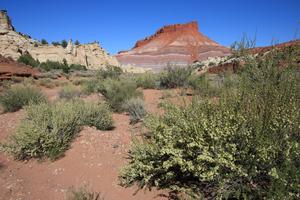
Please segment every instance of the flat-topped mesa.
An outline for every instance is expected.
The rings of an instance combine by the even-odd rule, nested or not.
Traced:
[[[5,10],[0,10],[0,29],[3,30],[13,30],[13,31],[15,30],[13,26],[12,25],[11,21],[8,15],[7,16],[7,11]]]
[[[133,49],[144,45],[151,41],[153,39],[161,35],[167,34],[171,34],[176,32],[193,31],[198,32],[199,28],[198,27],[198,22],[194,21],[184,24],[179,24],[167,25],[157,30],[155,34],[149,37],[147,37],[141,40],[137,41]],[[122,52],[121,50],[119,53]]]
[[[153,35],[142,40],[139,40],[131,50],[127,51],[121,51],[115,56],[121,64],[128,65],[132,65],[160,70],[169,64],[185,66],[190,64],[198,60],[204,60],[210,57],[230,55],[230,50],[227,48],[210,39],[199,31],[198,23],[195,21],[189,22],[191,23],[168,25],[159,29]]]

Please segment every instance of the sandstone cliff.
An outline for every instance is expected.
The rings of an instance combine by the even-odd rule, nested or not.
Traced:
[[[63,59],[66,59],[69,64],[79,64],[87,66],[87,68],[91,69],[95,69],[100,68],[107,65],[119,65],[118,61],[113,57],[108,54],[105,50],[101,48],[98,42],[90,43],[88,44],[74,45],[70,40],[66,48],[59,46],[47,45],[43,45],[39,42],[30,38],[29,36],[16,32],[6,11],[2,10],[0,12],[0,54],[6,57],[12,57],[15,61],[21,55],[25,53],[30,53],[33,58],[37,59],[42,62],[49,60],[62,62]]]
[[[153,69],[160,69],[169,64],[182,65],[187,65],[199,60],[204,60],[210,57],[230,55],[230,50],[220,45],[206,36],[199,32],[198,23],[196,22],[191,22],[186,24],[178,24],[165,26],[157,31],[155,34],[142,40],[138,41],[132,49],[128,51],[122,51],[117,54],[116,57],[121,64],[128,65],[126,64],[144,67],[149,67]]]

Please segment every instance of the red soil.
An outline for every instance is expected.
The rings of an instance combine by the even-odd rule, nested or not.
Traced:
[[[118,172],[127,162],[126,156],[131,142],[132,135],[136,135],[139,131],[139,125],[133,126],[129,124],[129,116],[122,114],[113,114],[116,129],[109,131],[100,131],[90,127],[86,127],[80,132],[80,136],[76,138],[63,158],[53,162],[49,161],[41,161],[31,160],[26,162],[16,161],[10,156],[0,153],[0,183],[0,199],[31,199],[44,199],[42,200],[64,199],[67,191],[71,186],[78,187],[86,185],[95,192],[99,192],[103,195],[105,200],[129,200],[166,199],[158,195],[162,192],[153,190],[150,192],[141,191],[134,195],[138,187],[124,188],[118,185]],[[3,142],[8,135],[12,134],[20,120],[24,117],[24,110],[18,112],[2,114],[0,116],[0,142]],[[145,101],[149,111],[154,113],[158,111],[157,106],[162,93],[156,90],[144,90]],[[50,97],[57,94],[57,89],[43,89]]]

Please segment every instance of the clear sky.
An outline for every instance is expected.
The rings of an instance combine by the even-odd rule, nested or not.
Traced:
[[[244,33],[253,38],[256,32],[257,46],[270,45],[272,41],[278,42],[282,42],[294,39],[300,37],[300,0],[150,0],[34,0],[0,0],[0,9],[7,9],[10,16],[17,31],[31,35],[35,39],[40,39],[44,38],[49,41],[59,41],[72,38],[74,42],[77,38],[82,43],[95,41],[99,41],[101,45],[113,55],[119,51],[132,48],[136,41],[152,34],[161,27],[168,24],[181,23],[197,20],[199,24],[200,31],[212,39],[225,46],[229,46],[235,41],[240,40]]]

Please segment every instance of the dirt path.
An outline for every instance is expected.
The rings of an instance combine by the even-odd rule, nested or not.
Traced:
[[[135,195],[136,187],[128,188],[124,188],[118,185],[118,173],[120,169],[126,162],[126,157],[130,144],[132,135],[137,134],[139,130],[129,124],[129,117],[123,114],[113,114],[116,128],[111,131],[100,131],[90,127],[84,127],[80,134],[72,144],[70,149],[66,153],[64,157],[54,162],[48,161],[41,162],[33,160],[26,162],[15,161],[9,156],[0,153],[0,163],[2,166],[0,169],[0,199],[6,200],[9,199],[35,200],[39,199],[43,200],[64,199],[66,192],[71,186],[78,187],[86,185],[94,191],[99,192],[103,195],[105,200],[135,200],[166,199],[158,196],[161,192],[155,191],[147,192],[141,191]],[[4,114],[0,114],[0,141],[12,133],[19,121],[24,115],[24,111]],[[146,104],[148,105],[148,110],[152,112],[156,112],[161,92],[156,90],[144,90]]]

